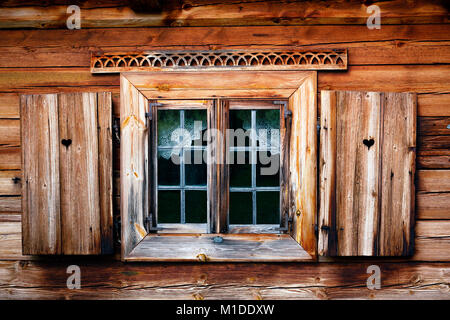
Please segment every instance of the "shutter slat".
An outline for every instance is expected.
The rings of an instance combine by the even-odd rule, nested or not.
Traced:
[[[59,140],[57,95],[52,93],[47,95],[25,95],[21,97],[22,163],[24,178],[22,185],[22,203],[23,211],[22,218],[23,254],[61,254],[60,194],[59,183],[60,176],[59,167]]]

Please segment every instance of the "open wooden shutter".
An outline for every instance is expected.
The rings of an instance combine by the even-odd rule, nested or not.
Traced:
[[[338,256],[402,256],[411,255],[413,251],[415,155],[416,139],[416,95],[411,93],[386,93],[368,92],[322,91],[321,96],[320,174],[319,255]]]
[[[293,225],[291,231],[292,236],[312,257],[316,257],[316,238],[314,232],[314,227],[316,223],[317,161],[317,128],[316,75],[306,78],[297,90],[290,96],[288,109],[291,113],[289,145],[289,189],[290,217],[293,218]]]
[[[112,230],[112,174],[111,97],[110,93],[71,93],[69,94],[23,95],[21,101],[22,156],[24,179],[22,196],[23,200],[23,254],[57,254],[76,255],[113,253]]]
[[[121,220],[124,225],[122,229],[122,258],[126,257],[132,250],[147,234],[144,219],[148,216],[150,200],[149,196],[150,192],[149,177],[149,147],[148,130],[150,130],[150,123],[145,114],[149,112],[149,103],[139,90],[136,89],[125,76],[121,75],[120,115],[121,131],[121,148],[120,146],[121,160],[120,166],[121,170]]]

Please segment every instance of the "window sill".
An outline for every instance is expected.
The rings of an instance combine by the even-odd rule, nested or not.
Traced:
[[[185,234],[148,234],[124,259],[125,261],[172,262],[298,262],[315,261],[315,258],[306,252],[290,235],[284,234],[280,235],[272,234],[193,234],[189,235]],[[213,241],[213,238],[221,235],[223,241],[219,243]]]

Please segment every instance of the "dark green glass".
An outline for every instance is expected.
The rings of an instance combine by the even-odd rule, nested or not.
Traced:
[[[256,187],[280,186],[280,154],[273,154],[268,151],[259,151],[257,153],[256,176]],[[264,164],[260,163],[263,162]]]
[[[230,176],[230,187],[251,187],[251,179],[252,177],[250,159],[250,153],[247,151],[233,151],[229,153],[230,157],[230,162],[232,158],[234,162],[229,164]]]
[[[180,128],[180,110],[158,110],[157,130],[158,138],[158,146],[173,146],[179,144],[171,140],[172,136],[172,132],[178,128]]]
[[[180,191],[176,190],[177,191],[164,191],[158,190],[158,223],[180,223],[181,210],[180,207]]]
[[[257,211],[257,224],[280,224],[280,192],[269,192],[265,191],[256,193]]]
[[[185,129],[190,133],[192,141],[191,145],[199,146],[202,145],[206,146],[207,142],[206,139],[204,141],[204,135],[207,129],[207,112],[204,108],[199,110],[184,110],[185,125]]]
[[[252,224],[253,221],[252,216],[252,192],[230,192],[229,209],[229,224]]]
[[[170,151],[164,150],[158,152],[158,185],[169,185],[173,186],[176,185],[180,185],[180,165],[175,163],[170,155]],[[176,162],[179,162],[179,159],[176,159]],[[179,157],[175,156],[177,158]]]
[[[193,185],[197,186],[201,185],[202,186],[206,186],[207,182],[207,164],[203,160],[203,150],[185,150],[185,184],[190,186]]]
[[[201,191],[185,190],[185,215],[186,223],[207,223],[207,191]]]

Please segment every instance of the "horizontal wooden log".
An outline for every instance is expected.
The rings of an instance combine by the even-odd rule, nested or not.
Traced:
[[[0,143],[0,170],[12,170],[21,169],[21,148],[16,146],[17,147],[3,146]]]
[[[6,196],[0,196],[0,213],[11,212],[18,213],[16,212],[21,212],[21,207],[22,209],[21,202],[21,197],[19,196],[12,196],[14,197]]]
[[[21,182],[22,174],[20,170],[14,170],[10,171],[0,171],[0,196],[7,195],[11,196],[12,195],[21,195]],[[15,180],[13,179],[17,178],[20,180]]]
[[[346,73],[334,72],[321,72],[318,76],[319,90],[361,90],[384,91],[394,91],[398,92],[413,91],[420,93],[435,92],[448,92],[450,81],[450,65],[408,66],[387,66],[352,66]],[[46,69],[32,68],[24,69],[0,69],[0,89],[19,90],[41,87],[64,87],[79,87],[95,86],[119,86],[119,79],[117,75],[92,75],[88,68],[50,68]],[[169,89],[161,83],[160,90],[163,95]],[[89,89],[89,91],[97,91]]]
[[[436,193],[418,192],[415,199],[416,201],[416,215],[417,219],[450,219],[450,193]]]
[[[450,101],[450,94],[430,93],[432,94],[426,94],[418,95],[418,116],[450,116],[450,107],[449,109]]]
[[[19,98],[18,94],[14,93],[0,93],[0,118],[6,118],[17,119],[20,117],[19,106]]]
[[[0,146],[19,146],[20,144],[20,120],[16,119],[0,119]]]
[[[442,136],[422,136],[417,136],[417,146],[419,154],[424,151],[433,151],[435,155],[446,155],[450,154],[450,135]]]
[[[450,135],[450,117],[419,117],[417,125],[418,125],[418,135]]]
[[[450,170],[417,170],[417,181],[416,185],[417,191],[432,192],[450,192]]]
[[[77,259],[76,263],[81,269],[81,289],[71,290],[67,288],[67,266],[75,262],[66,259],[61,261],[0,261],[0,299],[183,299],[187,300],[202,299],[244,299],[248,300],[275,299],[426,299],[434,300],[448,299],[450,275],[450,265],[446,263],[387,263],[383,262],[298,264],[248,264],[242,263],[224,264],[143,264],[114,262],[103,260],[95,262]],[[381,272],[381,290],[369,290],[366,286],[368,276],[367,269],[372,264],[379,265]]]
[[[416,157],[416,165],[418,169],[450,169],[450,156],[446,155],[426,156],[428,155],[420,155]]]
[[[366,24],[367,18],[367,8],[372,3],[362,4],[356,0],[345,2],[335,0],[327,3],[308,1],[279,2],[243,1],[200,1],[190,2],[170,0],[162,2],[161,7],[154,10],[147,11],[146,4],[141,7],[123,6],[123,3],[110,4],[110,7],[99,6],[93,1],[88,1],[88,5],[81,3],[81,24],[83,28],[110,27],[204,26],[231,25],[305,25],[328,24]],[[30,6],[24,3],[21,7],[5,7],[0,10],[0,28],[62,28],[66,26],[67,12],[67,4],[40,7],[40,5]],[[376,3],[380,8],[383,19],[383,25],[393,24],[436,23],[448,22],[448,13],[443,1],[429,2],[423,0],[415,2],[414,6],[409,5],[402,0]]]
[[[0,30],[1,47],[25,47],[32,48],[45,46],[52,47],[70,48],[79,43],[83,47],[103,48],[110,47],[120,48],[120,51],[133,51],[142,47],[155,49],[170,46],[182,48],[202,45],[214,49],[224,46],[287,46],[333,45],[344,47],[349,43],[383,41],[431,41],[449,41],[450,24],[434,24],[432,25],[384,25],[380,30],[368,30],[366,25],[357,26],[348,25],[344,27],[340,26],[295,26],[287,27],[283,26],[219,27],[206,27],[190,28],[186,27],[174,28],[132,28],[90,29],[84,28],[75,31],[66,29],[48,30]]]
[[[423,42],[409,41],[390,40],[387,41],[345,43],[344,47],[348,48],[349,65],[405,64],[437,64],[450,63],[450,41]],[[38,47],[34,48],[26,47],[6,47],[2,48],[2,54],[0,57],[0,67],[8,68],[17,67],[90,67],[91,47],[46,47],[44,43],[44,47]],[[277,46],[281,50],[288,50],[292,49],[297,50],[332,49],[336,48],[336,44],[329,45],[311,46],[305,47]],[[133,49],[129,48],[129,51],[148,51],[159,50],[180,49],[177,47],[164,47],[140,46]],[[119,52],[124,50],[120,47],[99,47],[98,50],[108,52]],[[198,46],[185,47],[186,50],[209,50],[209,46],[202,45]],[[239,49],[235,46],[222,45],[215,48],[216,49],[228,50]],[[247,49],[250,47],[240,46]]]

